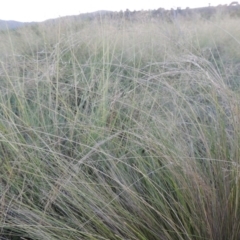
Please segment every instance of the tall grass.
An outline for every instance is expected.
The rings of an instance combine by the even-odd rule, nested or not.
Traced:
[[[0,62],[1,93],[0,98],[0,182],[0,215],[1,237],[7,239],[160,239],[199,239],[234,240],[240,238],[239,147],[240,139],[239,70],[240,54],[238,19],[226,18],[222,20],[216,19],[209,21],[198,19],[194,22],[181,19],[174,23],[145,20],[132,23],[125,20],[106,20],[83,22],[66,19],[51,24],[46,23],[1,33]]]

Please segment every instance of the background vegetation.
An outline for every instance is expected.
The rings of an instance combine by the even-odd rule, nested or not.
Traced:
[[[73,18],[66,18],[0,33],[0,120],[0,239],[104,239],[177,240],[194,239],[235,240],[240,239],[240,124],[239,92],[240,88],[240,36],[239,19],[225,15],[220,12],[207,20],[198,15],[168,20],[162,20],[143,16],[134,21],[123,17],[116,19],[103,18],[79,21]]]

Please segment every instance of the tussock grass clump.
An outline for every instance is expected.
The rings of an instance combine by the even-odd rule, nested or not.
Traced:
[[[0,216],[1,236],[7,239],[208,239],[240,239],[239,186],[239,161],[240,121],[238,68],[240,57],[235,50],[239,48],[239,33],[235,27],[239,20],[227,19],[208,22],[200,19],[198,23],[186,21],[172,23],[149,21],[131,23],[125,20],[112,21],[70,22],[66,19],[52,26],[36,25],[0,34],[3,39],[0,54],[0,80],[1,84],[0,107],[0,166]],[[230,38],[231,44],[226,44]]]

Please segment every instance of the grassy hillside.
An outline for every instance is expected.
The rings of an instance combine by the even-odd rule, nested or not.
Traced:
[[[165,240],[205,239],[222,240],[240,240],[240,106],[240,36],[239,19],[216,15],[210,20],[205,20],[196,15],[189,19],[180,18],[171,22],[144,17],[132,22],[125,19],[104,19],[85,21],[69,18],[0,33],[0,165],[0,236],[4,239],[37,239],[56,240],[60,239]]]

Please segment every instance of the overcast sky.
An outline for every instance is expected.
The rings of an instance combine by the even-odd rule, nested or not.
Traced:
[[[115,11],[126,10],[127,8],[132,11],[134,10],[149,9],[157,9],[161,7],[167,9],[180,7],[182,8],[191,7],[189,8],[199,7],[204,7],[209,5],[210,2],[211,6],[216,6],[220,4],[229,4],[234,0],[165,0],[1,0],[0,15],[0,20],[32,21],[43,21],[52,18],[56,18],[60,16],[73,15],[77,15],[81,13],[97,11],[98,10],[110,10]]]

